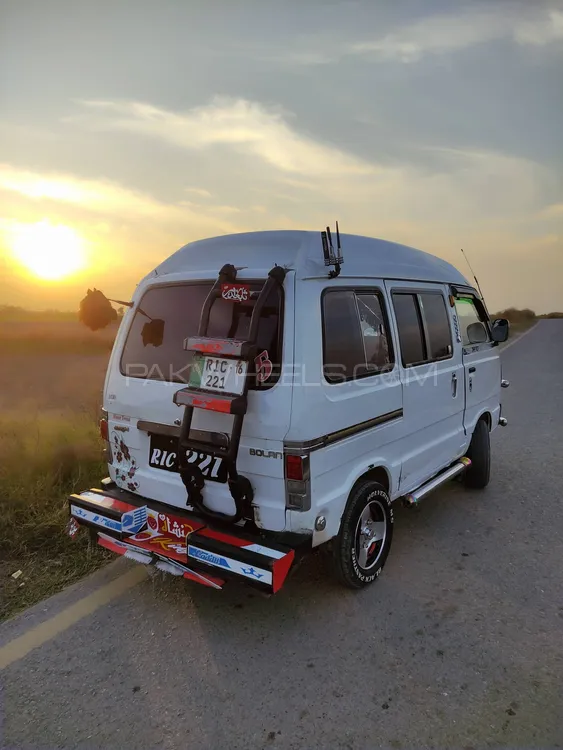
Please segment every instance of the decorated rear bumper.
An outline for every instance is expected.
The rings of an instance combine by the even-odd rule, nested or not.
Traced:
[[[214,588],[221,588],[227,579],[241,580],[268,593],[276,593],[284,583],[295,558],[295,550],[287,546],[276,544],[257,535],[249,535],[233,526],[225,530],[210,526],[205,518],[189,512],[169,507],[116,488],[100,490],[96,489],[69,496],[70,534],[81,526],[89,527],[96,532],[99,544],[107,549],[144,564],[153,564],[160,569]]]

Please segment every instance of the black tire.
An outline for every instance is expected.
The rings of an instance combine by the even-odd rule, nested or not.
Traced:
[[[389,495],[381,484],[369,480],[358,483],[351,493],[342,518],[339,534],[334,538],[332,546],[333,566],[336,576],[342,584],[353,589],[361,589],[378,578],[385,564],[392,543],[394,517]],[[365,522],[364,533],[360,527],[362,516]],[[375,529],[375,523],[384,525]],[[367,534],[374,534],[373,538]]]
[[[490,464],[491,460],[490,445],[490,434],[488,426],[485,420],[481,419],[476,424],[467,455],[471,460],[472,464],[463,476],[465,485],[469,488],[474,489],[483,489],[488,485],[490,477]]]

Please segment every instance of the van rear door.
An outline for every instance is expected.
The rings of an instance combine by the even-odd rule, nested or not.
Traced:
[[[197,280],[150,285],[142,294],[126,331],[116,344],[107,381],[105,404],[109,414],[112,461],[109,472],[119,486],[149,498],[179,507],[187,507],[187,493],[177,470],[178,440],[183,411],[173,403],[173,395],[188,384],[193,353],[183,350],[184,339],[197,334],[202,306],[213,282]],[[259,356],[264,364],[262,381],[252,384],[240,442],[237,469],[253,484],[255,513],[257,524],[277,531],[285,529],[285,488],[283,462],[283,441],[289,426],[292,388],[282,374],[293,367],[293,307],[294,273],[288,273],[283,286],[273,290],[262,313],[258,336]],[[216,300],[212,306],[208,333],[210,337],[244,339],[248,332],[252,309],[265,280],[236,280],[251,286],[248,301]],[[226,471],[220,460],[201,453],[188,457],[197,463],[205,477],[204,502],[211,510],[234,514],[234,505],[226,480]],[[193,436],[205,442],[227,442],[231,433],[233,416],[195,409],[192,425]],[[152,340],[151,335],[162,326],[162,342]]]

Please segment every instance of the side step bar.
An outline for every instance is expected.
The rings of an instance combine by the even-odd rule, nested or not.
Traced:
[[[459,461],[420,487],[412,493],[405,495],[403,499],[404,503],[410,507],[414,506],[434,490],[446,482],[452,479],[466,470],[471,464],[471,460],[466,457],[462,457]]]

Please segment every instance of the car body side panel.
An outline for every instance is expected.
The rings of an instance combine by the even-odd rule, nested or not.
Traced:
[[[491,418],[491,429],[495,429],[498,424],[500,414],[501,370],[501,363],[498,345],[491,340],[489,321],[476,311],[475,305],[470,301],[472,296],[477,297],[477,293],[473,289],[466,300],[456,301],[456,306],[453,312],[462,342],[465,388],[465,404],[464,425],[467,433],[470,438],[477,422],[483,414],[489,414]],[[475,344],[468,343],[467,324],[473,319],[460,314],[458,307],[460,304],[474,310],[489,331],[489,340],[483,343]]]
[[[461,346],[457,340],[448,302],[446,308],[450,325],[452,357],[412,367],[405,367],[402,363],[402,352],[398,348],[400,373],[403,386],[403,405],[404,413],[401,438],[397,446],[402,466],[401,470],[400,493],[404,494],[415,489],[451,463],[462,454],[466,442],[463,424],[464,399],[463,384],[463,370]],[[441,294],[446,302],[448,298],[448,290],[444,285],[418,282],[386,281],[386,288],[392,305],[394,292]],[[398,347],[400,345],[396,319],[393,315],[393,325]]]
[[[490,343],[466,346],[463,350],[463,358],[465,373],[466,408],[464,422],[467,433],[471,435],[479,418],[485,413],[489,413],[491,417],[491,424],[492,430],[497,426],[500,414],[500,398],[501,364],[497,346]]]
[[[296,315],[297,331],[295,358],[300,365],[296,372],[291,423],[287,441],[310,441],[330,434],[334,440],[330,445],[310,452],[312,510],[308,513],[290,512],[291,528],[295,531],[312,528],[317,514],[322,513],[327,518],[327,527],[321,534],[315,533],[314,544],[328,540],[338,532],[341,517],[352,486],[359,477],[374,466],[384,466],[389,474],[392,490],[398,486],[400,470],[400,458],[396,444],[401,434],[402,386],[397,365],[390,372],[337,384],[329,384],[323,377],[323,360],[321,294],[327,286],[326,280],[310,280],[298,286],[296,297]],[[348,288],[383,289],[383,281],[375,279],[331,280],[329,289]],[[365,429],[350,437],[334,438],[334,433],[387,414],[388,418],[381,424]]]

